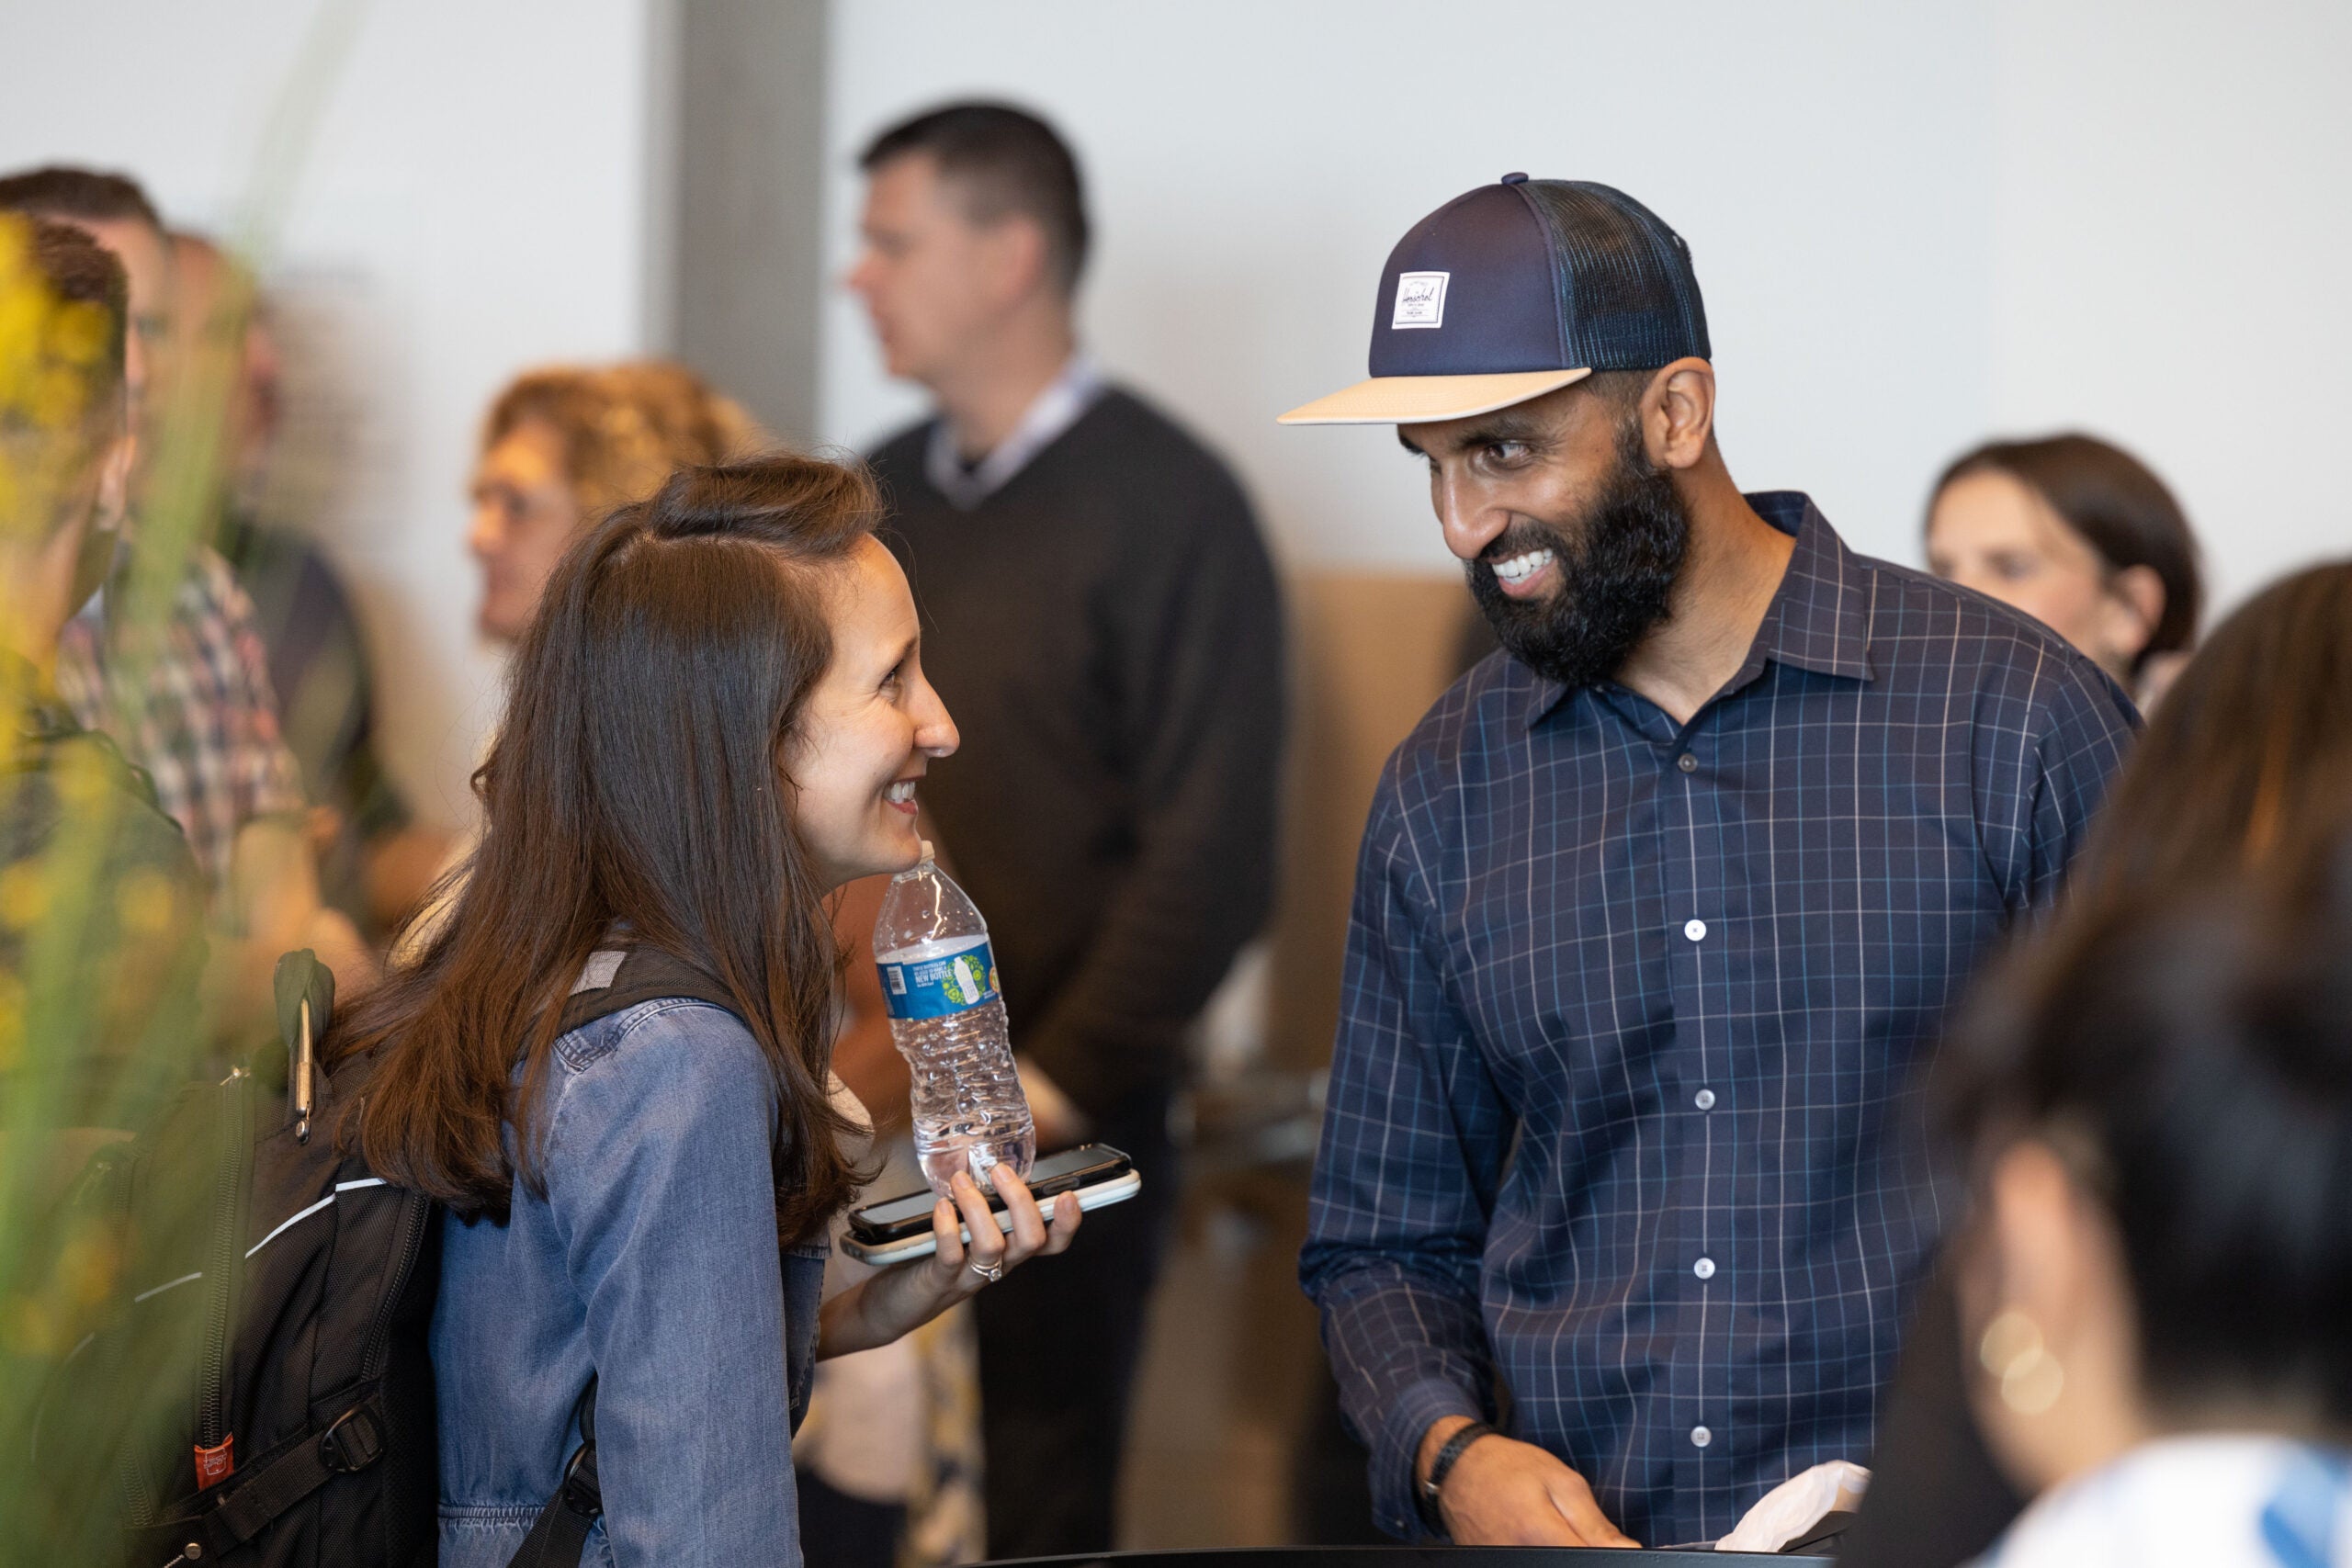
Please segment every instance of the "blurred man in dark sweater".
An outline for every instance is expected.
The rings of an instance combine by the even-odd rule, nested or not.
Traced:
[[[926,616],[926,662],[963,728],[965,748],[924,789],[959,875],[989,919],[1041,1151],[1091,1137],[1130,1151],[1146,1178],[1144,1195],[1070,1253],[984,1294],[978,1313],[992,1557],[1108,1550],[1126,1400],[1175,1182],[1165,1118],[1192,1022],[1267,912],[1284,671],[1276,581],[1248,500],[1220,459],[1144,400],[1103,380],[1075,344],[1071,308],[1089,240],[1076,164],[1064,142],[1034,116],[996,105],[956,105],[896,126],[867,147],[864,252],[848,283],[865,301],[891,372],[930,389],[938,412],[872,455],[894,508],[896,541]]]

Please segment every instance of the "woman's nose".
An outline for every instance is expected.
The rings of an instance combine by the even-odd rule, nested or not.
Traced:
[[[927,701],[917,720],[916,746],[930,756],[943,758],[952,754],[961,742],[956,724],[944,703],[926,681],[922,689]]]
[[[469,529],[468,544],[469,549],[477,558],[487,559],[498,550],[503,535],[501,521],[496,508],[485,505],[474,508]]]

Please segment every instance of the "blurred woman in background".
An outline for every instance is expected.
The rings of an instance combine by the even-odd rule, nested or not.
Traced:
[[[485,637],[510,644],[521,636],[559,559],[588,525],[616,506],[647,499],[679,468],[718,464],[750,455],[768,443],[747,412],[680,365],[649,359],[599,367],[548,367],[523,374],[500,393],[484,422],[481,453],[472,481],[473,515],[468,544],[485,574],[478,623]]]
[[[650,360],[595,367],[553,367],[524,373],[499,393],[483,423],[481,455],[470,483],[472,509],[468,543],[484,575],[477,622],[483,636],[506,646],[519,640],[531,623],[548,582],[566,552],[592,525],[618,506],[649,500],[678,468],[716,465],[752,455],[766,443],[745,412],[680,365]],[[432,891],[396,938],[395,955],[413,954],[439,929],[457,896],[453,879],[476,851],[478,831],[471,828],[452,839],[435,873]]]
[[[1977,1168],[1978,1215],[1959,1254],[1962,1341],[1973,1349],[1970,1400],[1995,1455],[2033,1502],[1982,1562],[2001,1568],[2258,1564],[2294,1568],[2352,1564],[2352,843],[2302,840],[2263,877],[2235,876],[2150,901],[2103,905],[1993,986],[1943,1061],[1943,1100]]]
[[[2062,946],[2075,931],[2222,879],[2292,865],[2352,812],[2352,560],[2313,566],[2269,586],[2225,619],[2188,663],[2122,770],[2082,856],[2048,942]],[[1962,1395],[1966,1364],[1950,1271],[1926,1289],[1883,1408],[1870,1494],[1840,1554],[1849,1568],[1948,1568],[1984,1549],[2016,1514],[2024,1498],[1995,1466]]]
[[[1987,443],[1955,460],[1937,480],[1927,522],[1927,555],[1934,573],[2032,615],[2099,664],[2145,707],[2152,707],[2193,643],[2202,596],[2195,539],[2180,507],[2162,480],[2132,455],[2086,434],[2065,434],[2035,440]]]

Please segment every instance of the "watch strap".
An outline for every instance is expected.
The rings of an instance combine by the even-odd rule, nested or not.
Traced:
[[[1486,1436],[1500,1435],[1498,1428],[1487,1422],[1475,1420],[1455,1430],[1442,1444],[1432,1461],[1428,1477],[1419,1484],[1418,1500],[1423,1520],[1434,1533],[1444,1534],[1442,1517],[1438,1506],[1442,1485],[1462,1455],[1474,1442]]]

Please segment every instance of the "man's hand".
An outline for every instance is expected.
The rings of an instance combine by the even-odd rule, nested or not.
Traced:
[[[1606,1518],[1583,1476],[1541,1448],[1496,1435],[1480,1438],[1462,1451],[1442,1485],[1438,1504],[1452,1540],[1459,1545],[1546,1545],[1630,1548],[1638,1546]],[[1447,1438],[1469,1421],[1467,1417],[1450,1417],[1433,1424],[1424,1437],[1417,1458],[1416,1477],[1424,1477]]]

